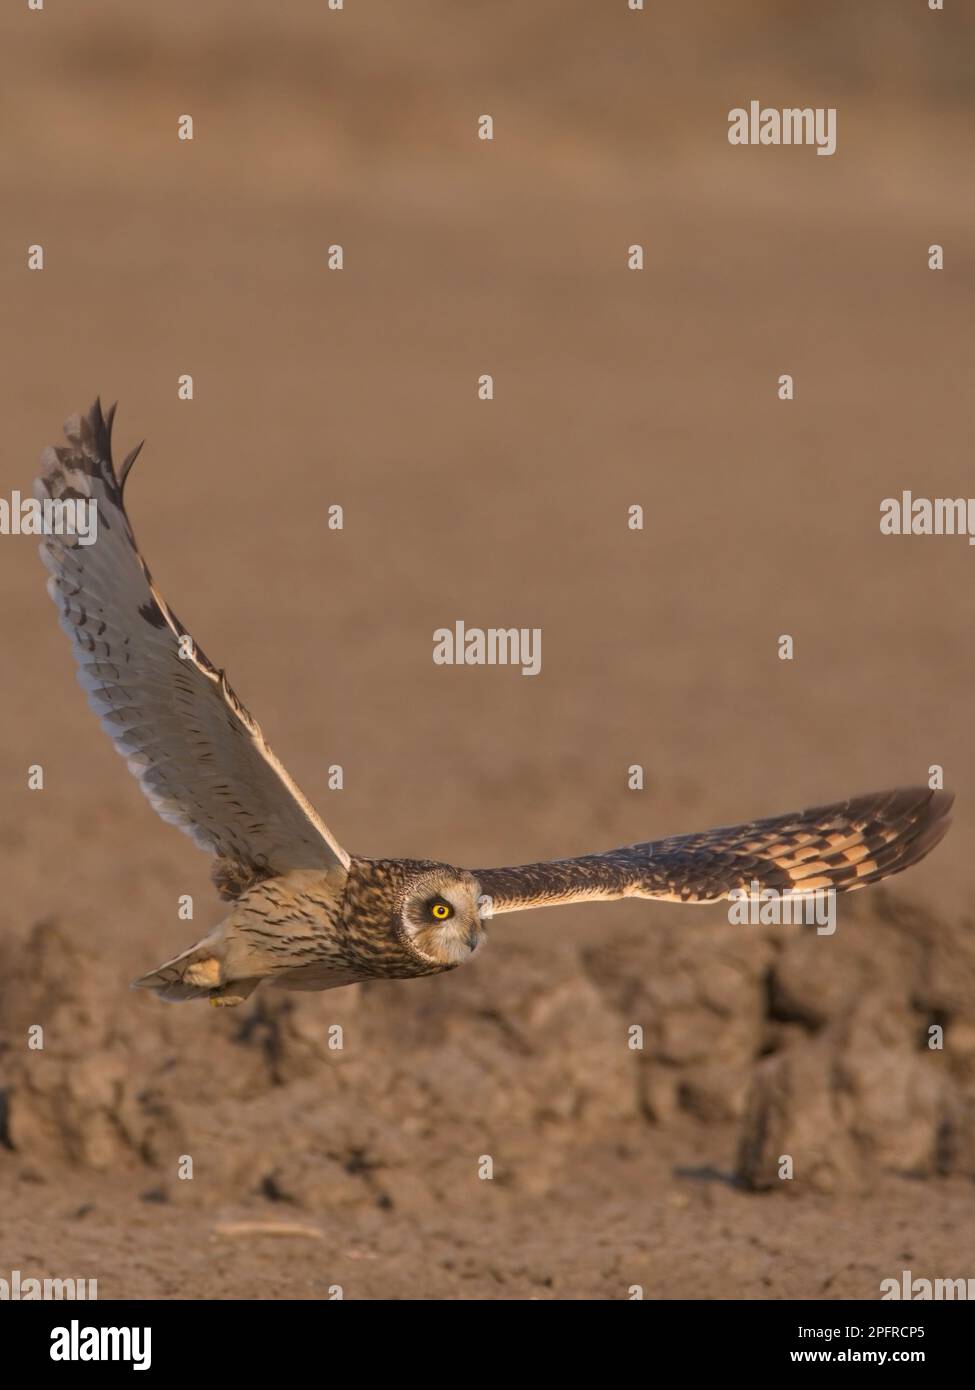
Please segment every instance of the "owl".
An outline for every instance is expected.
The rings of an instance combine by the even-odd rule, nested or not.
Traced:
[[[114,407],[104,416],[98,400],[85,417],[72,417],[65,425],[66,444],[45,450],[34,496],[43,501],[97,504],[94,535],[46,534],[39,548],[89,702],[156,811],[214,857],[213,880],[228,913],[204,938],[133,983],[171,1002],[207,997],[214,1005],[238,1005],[264,982],[288,989],[321,990],[372,979],[401,979],[442,973],[468,962],[483,946],[493,916],[546,906],[634,897],[677,903],[712,903],[744,891],[769,890],[788,895],[857,890],[916,864],[940,841],[948,828],[949,794],[924,788],[898,789],[795,813],[571,858],[520,866],[469,870],[430,860],[368,858],[346,852],[269,748],[255,719],[164,601],[137,547],[124,502],[125,485],[141,444],[115,469],[110,448]]]

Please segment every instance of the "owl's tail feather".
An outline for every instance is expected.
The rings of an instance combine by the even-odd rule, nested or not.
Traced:
[[[168,1002],[180,1002],[208,996],[222,985],[222,964],[218,933],[212,933],[195,945],[153,970],[133,981],[132,988],[150,989],[161,999]]]

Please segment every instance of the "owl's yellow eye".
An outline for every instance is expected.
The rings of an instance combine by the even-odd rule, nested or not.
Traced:
[[[430,910],[431,914],[435,919],[443,921],[453,915],[453,909],[449,904],[442,900],[436,900],[430,906]]]

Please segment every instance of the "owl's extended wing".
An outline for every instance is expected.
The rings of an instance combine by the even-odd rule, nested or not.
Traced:
[[[673,837],[596,854],[529,865],[473,871],[495,914],[582,901],[640,897],[676,902],[707,903],[726,898],[734,889],[774,889],[780,893],[818,890],[854,891],[905,869],[922,859],[947,832],[952,795],[926,788],[908,788],[861,796],[841,803],[694,834]]]
[[[48,590],[59,607],[61,625],[69,637],[89,702],[158,814],[190,835],[198,846],[219,856],[223,877],[216,875],[219,884],[296,868],[348,868],[349,858],[270,750],[259,727],[232,690],[223,671],[213,666],[165,603],[141,557],[123,504],[123,484],[139,450],[131,452],[116,475],[111,456],[112,408],[104,418],[98,400],[85,418],[73,417],[64,424],[67,446],[46,449],[34,493],[39,499],[94,500],[97,504],[97,540],[85,546],[74,534],[46,535],[39,549],[50,574]]]

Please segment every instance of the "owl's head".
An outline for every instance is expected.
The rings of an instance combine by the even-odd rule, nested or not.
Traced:
[[[461,964],[472,956],[484,940],[486,933],[485,925],[479,914],[479,885],[473,875],[466,871],[437,865],[413,878],[405,887],[401,908],[401,923],[410,947],[426,961],[447,968]]]

